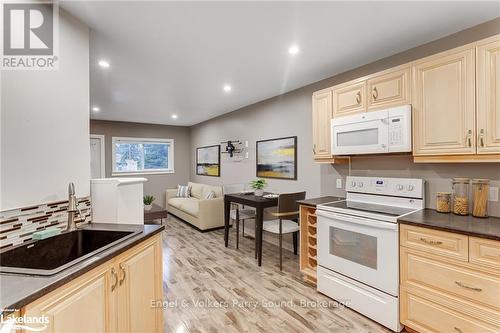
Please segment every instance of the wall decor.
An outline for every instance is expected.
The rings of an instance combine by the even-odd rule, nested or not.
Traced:
[[[196,157],[196,174],[199,175],[218,177],[220,177],[220,145],[214,145],[212,146],[198,147]]]
[[[257,177],[296,180],[297,178],[297,136],[289,137],[256,141],[256,161]]]

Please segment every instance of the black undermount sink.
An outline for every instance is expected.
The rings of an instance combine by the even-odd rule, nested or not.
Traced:
[[[139,233],[131,231],[117,231],[85,229],[78,229],[73,231],[60,234],[43,240],[33,241],[11,248],[0,253],[0,272],[25,274],[34,275],[52,275],[61,271],[131,237]]]

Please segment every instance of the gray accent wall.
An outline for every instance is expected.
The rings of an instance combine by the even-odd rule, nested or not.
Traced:
[[[174,168],[175,172],[172,174],[155,174],[135,175],[129,177],[146,177],[148,180],[144,185],[144,194],[150,194],[156,197],[155,203],[163,207],[165,206],[165,190],[171,188],[176,188],[178,184],[187,184],[189,177],[189,170],[190,160],[189,156],[190,146],[189,128],[181,126],[173,126],[111,121],[90,120],[90,133],[104,135],[105,137],[105,169],[106,177],[111,177],[112,171],[112,137],[158,138],[167,139],[174,139]]]
[[[493,20],[429,43],[348,71],[327,79],[279,96],[257,103],[191,127],[191,181],[217,185],[236,183],[246,183],[256,178],[255,157],[255,140],[297,135],[298,139],[298,177],[297,181],[285,180],[269,180],[269,189],[282,192],[306,190],[308,197],[331,194],[336,195],[345,195],[344,189],[336,189],[336,179],[341,178],[345,180],[346,175],[425,178],[427,185],[427,207],[435,207],[435,191],[451,190],[451,177],[488,178],[494,180],[492,186],[500,186],[500,164],[415,164],[410,156],[394,156],[353,159],[350,164],[319,164],[313,161],[312,146],[311,98],[313,92],[346,81],[386,69],[500,33],[500,18]],[[222,140],[249,140],[249,158],[241,161],[236,161],[223,154],[221,160],[221,177],[217,178],[195,175],[196,147],[220,143]],[[500,204],[490,202],[490,214],[500,216]]]

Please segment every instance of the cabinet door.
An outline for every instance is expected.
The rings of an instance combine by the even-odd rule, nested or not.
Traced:
[[[413,107],[414,155],[438,155],[475,154],[476,150],[475,129],[475,81],[474,48],[468,46],[449,51],[417,61],[413,66]]]
[[[354,113],[366,111],[366,81],[363,80],[359,81],[353,81],[349,82],[333,87],[333,117]]]
[[[312,101],[312,123],[313,127],[312,131],[313,135],[313,153],[315,159],[320,159],[331,158],[331,129],[332,107],[332,93],[329,89],[328,91],[321,91],[313,94]]]
[[[109,320],[111,313],[109,302],[111,291],[111,277],[109,273],[110,265],[105,266],[100,266],[96,271],[92,271],[34,302],[30,304],[23,309],[23,314],[29,317],[36,317],[44,315],[48,318],[47,329],[43,332],[66,333],[110,332],[112,323]]]
[[[477,109],[478,131],[478,154],[500,153],[500,34],[495,41],[478,45],[477,50]]]
[[[149,241],[127,253],[116,261],[116,268],[118,271],[119,278],[117,298],[118,314],[118,332],[143,333],[163,332],[162,323],[163,308],[161,307],[161,303],[163,299],[162,282],[162,269],[161,238],[156,235],[153,240]],[[156,307],[152,306],[153,301],[160,301],[160,306]]]
[[[391,107],[409,104],[411,103],[410,96],[410,66],[404,66],[380,73],[367,80],[368,110]]]

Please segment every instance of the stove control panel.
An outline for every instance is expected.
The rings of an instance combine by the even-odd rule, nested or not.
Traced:
[[[406,178],[397,178],[375,177],[364,177],[348,176],[346,180],[346,191],[351,192],[373,194],[392,196],[415,198],[424,198],[424,179]]]

